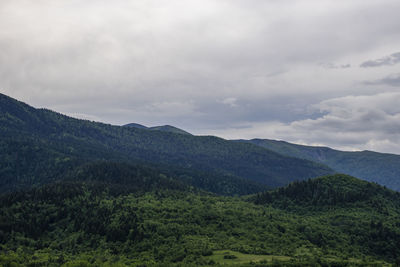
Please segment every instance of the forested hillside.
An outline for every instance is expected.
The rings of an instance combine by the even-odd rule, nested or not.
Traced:
[[[338,175],[292,184],[288,187],[260,195],[242,198],[216,196],[203,192],[195,192],[155,173],[145,174],[148,186],[127,188],[114,184],[103,176],[96,180],[101,174],[92,169],[84,175],[94,174],[90,179],[59,182],[25,192],[4,194],[0,198],[1,205],[0,264],[7,266],[27,265],[32,266],[150,266],[210,266],[222,264],[242,266],[346,266],[384,266],[395,262],[400,256],[400,199],[399,194],[370,183],[360,181],[351,177]]]
[[[284,155],[305,159],[321,163],[330,167],[340,173],[344,173],[369,181],[376,182],[382,185],[384,185],[394,190],[400,191],[400,155],[381,153],[371,151],[349,152],[335,150],[327,147],[317,147],[292,144],[287,142],[264,139],[255,139],[251,140],[239,140],[242,142],[252,143]]]
[[[140,129],[133,127],[121,127],[71,118],[49,110],[37,109],[0,94],[0,126],[1,132],[0,149],[0,172],[1,176],[0,191],[10,190],[38,185],[59,179],[60,175],[82,164],[98,160],[102,160],[168,166],[165,168],[180,168],[183,174],[194,172],[210,173],[209,178],[230,177],[234,182],[246,180],[272,187],[284,185],[294,180],[309,178],[331,173],[331,169],[323,165],[306,160],[292,158],[249,144],[237,143],[214,137],[200,137],[157,130]]]

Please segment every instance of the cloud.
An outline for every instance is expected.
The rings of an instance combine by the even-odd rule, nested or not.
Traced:
[[[344,69],[351,68],[351,64],[342,64],[326,63],[325,63],[318,64],[324,68],[329,69]]]
[[[0,5],[0,84],[1,92],[38,107],[45,107],[84,118],[91,118],[112,124],[141,123],[146,125],[171,124],[195,133],[217,130],[223,131],[240,127],[244,131],[248,125],[268,125],[273,122],[281,126],[297,121],[315,120],[331,111],[309,110],[312,104],[349,95],[373,94],[393,90],[389,83],[379,86],[366,86],[358,81],[388,76],[386,68],[352,68],[364,59],[397,51],[400,38],[398,12],[400,5],[399,0],[358,0],[348,1],[322,0],[256,0],[252,1],[242,0],[171,0],[167,2],[155,0],[138,1],[76,0],[1,0]],[[399,65],[391,67],[391,73],[400,72]],[[282,136],[291,140],[291,136],[282,131]],[[318,62],[327,62],[322,69]]]
[[[326,100],[310,107],[322,114],[319,118],[299,120],[288,123],[284,123],[277,121],[254,123],[249,127],[245,128],[241,128],[237,127],[231,131],[215,131],[214,133],[221,136],[232,139],[243,138],[266,138],[284,140],[307,145],[323,145],[345,150],[371,150],[396,153],[400,154],[400,106],[395,103],[400,103],[400,93],[395,92],[372,95],[356,96],[349,96]]]
[[[388,76],[381,79],[376,80],[372,81],[368,81],[364,82],[364,84],[369,85],[387,85],[395,87],[399,87],[400,85],[400,73],[396,73],[398,74],[394,74],[388,75]]]
[[[369,60],[364,62],[359,66],[363,68],[375,67],[386,66],[390,66],[400,63],[400,52],[398,52],[385,57],[374,60]]]
[[[236,105],[237,99],[233,97],[229,97],[227,98],[226,98],[221,101],[219,101],[223,104],[227,105],[231,107],[237,107],[237,103]]]

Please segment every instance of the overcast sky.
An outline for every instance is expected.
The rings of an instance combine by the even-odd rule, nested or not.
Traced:
[[[263,138],[276,139],[311,145],[324,145],[343,150],[372,150],[384,152],[400,153],[400,0],[141,0],[0,0],[0,92],[35,106],[49,108],[72,116],[119,125],[134,122],[149,126],[171,124],[196,134],[210,134],[228,138]]]

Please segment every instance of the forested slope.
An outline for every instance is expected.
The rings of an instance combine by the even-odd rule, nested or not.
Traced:
[[[351,177],[338,175],[298,183],[267,193],[245,198],[223,197],[189,189],[155,173],[146,173],[147,186],[127,188],[109,180],[94,171],[86,171],[93,174],[90,179],[58,182],[25,192],[4,194],[0,196],[0,244],[0,263],[6,266],[19,264],[35,266],[147,266],[209,266],[221,264],[231,265],[238,261],[241,266],[347,266],[384,266],[399,260],[400,220],[399,194],[376,185],[360,181]],[[335,195],[339,197],[334,204]],[[117,179],[118,183],[126,183]]]
[[[37,109],[0,94],[0,128],[1,132],[0,149],[0,190],[9,190],[41,184],[58,179],[61,174],[82,164],[93,161],[102,160],[122,162],[154,164],[196,172],[211,173],[210,177],[225,176],[234,180],[243,179],[262,184],[270,187],[274,187],[286,184],[296,179],[305,179],[331,173],[331,169],[323,165],[306,160],[292,158],[249,144],[238,143],[211,136],[201,137],[168,132],[116,126],[82,120],[74,119],[49,110]]]
[[[282,141],[278,141],[265,139],[254,139],[252,140],[241,140],[239,141],[255,144],[284,155],[305,159],[321,163],[330,167],[340,173],[344,173],[369,181],[375,182],[388,187],[394,190],[400,191],[400,155],[385,153],[381,153],[370,151],[349,152],[336,150],[326,147],[318,147],[298,145]]]

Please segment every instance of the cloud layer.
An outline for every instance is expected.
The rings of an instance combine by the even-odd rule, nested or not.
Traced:
[[[237,0],[173,0],[166,2],[151,0],[146,1],[68,0],[51,1],[3,0],[0,4],[0,91],[39,107],[45,107],[75,116],[116,124],[135,122],[147,125],[172,124],[198,134],[217,133],[226,138],[240,132],[244,137],[257,132],[260,138],[275,138],[359,149],[368,148],[370,142],[380,136],[383,143],[394,138],[388,131],[373,135],[373,125],[365,122],[369,130],[359,131],[360,138],[350,138],[355,130],[343,125],[360,117],[386,113],[380,108],[365,114],[358,109],[346,108],[345,117],[339,117],[334,108],[316,108],[338,98],[356,102],[370,95],[366,108],[374,102],[374,96],[397,93],[399,61],[400,25],[398,17],[399,0],[356,0],[352,1],[314,0],[253,1]],[[265,131],[265,125],[274,125],[282,131]],[[394,120],[388,120],[382,127],[390,128]],[[306,137],[308,129],[315,140]],[[312,126],[322,128],[311,131]],[[322,127],[328,120],[330,126]],[[340,131],[342,138],[335,138]],[[383,144],[379,149],[387,151]]]
[[[379,59],[373,60],[369,60],[364,62],[359,66],[365,68],[372,67],[376,67],[385,66],[390,65],[388,66],[394,65],[400,63],[400,52],[396,52],[398,53],[394,53],[389,56],[384,57]]]
[[[400,93],[381,93],[383,94],[359,96],[349,96],[327,100],[321,102],[311,107],[322,114],[319,118],[299,120],[288,123],[277,122],[260,123],[242,128],[238,127],[229,131],[216,131],[215,134],[224,135],[230,134],[229,138],[256,138],[260,136],[269,136],[276,139],[291,141],[296,143],[314,145],[323,145],[345,150],[356,150],[363,149],[383,151],[397,153],[400,149],[400,106],[396,103],[400,103]]]
[[[400,85],[400,73],[395,73],[397,74],[392,74],[387,76],[383,78],[378,79],[373,81],[368,81],[364,83],[367,85],[387,85],[395,87],[399,87]]]

